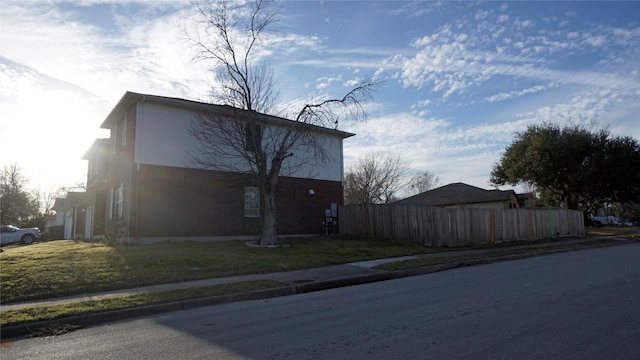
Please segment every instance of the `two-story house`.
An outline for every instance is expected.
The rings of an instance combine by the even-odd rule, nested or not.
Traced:
[[[105,119],[100,127],[111,130],[109,139],[97,139],[84,156],[88,163],[86,223],[86,239],[98,238],[113,229],[113,224],[119,228],[121,238],[129,243],[146,243],[170,240],[242,239],[256,237],[261,231],[261,204],[260,191],[253,177],[243,171],[229,171],[227,167],[205,168],[194,163],[194,156],[199,150],[198,143],[187,130],[196,115],[205,113],[223,117],[256,116],[256,113],[221,105],[216,105],[181,99],[127,92]],[[343,140],[353,134],[331,129],[311,126],[311,131],[319,139],[329,160],[323,163],[298,164],[281,173],[277,189],[278,233],[283,236],[321,233],[325,210],[342,203],[343,155]],[[258,113],[261,123],[268,125],[272,131],[296,125],[292,120]],[[297,161],[293,158],[286,161]]]

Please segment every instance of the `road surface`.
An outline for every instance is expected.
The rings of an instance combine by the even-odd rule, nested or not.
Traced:
[[[27,339],[4,343],[0,353],[1,359],[353,359],[640,359],[640,243],[579,251],[458,269],[427,275],[279,298],[214,306],[84,329],[63,336]]]

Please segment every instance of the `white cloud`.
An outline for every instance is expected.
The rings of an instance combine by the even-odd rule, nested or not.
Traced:
[[[316,89],[324,89],[330,86],[332,83],[342,81],[342,78],[339,74],[338,76],[330,77],[322,77],[317,79]]]
[[[600,35],[598,36],[594,36],[586,38],[586,42],[590,45],[594,47],[599,47],[603,46],[606,42],[606,40],[605,36]]]
[[[345,163],[347,167],[361,157],[370,152],[386,152],[397,155],[406,160],[414,171],[422,171],[427,170],[441,177],[443,183],[463,181],[476,186],[487,187],[490,172],[493,165],[506,145],[512,140],[515,133],[524,130],[531,120],[527,119],[504,123],[463,126],[455,126],[450,121],[435,118],[425,119],[406,113],[400,113],[370,119],[353,125],[345,130],[356,133],[356,136],[345,141]]]
[[[364,79],[362,78],[356,77],[356,78],[345,80],[342,85],[344,86],[342,87],[352,88],[356,86],[361,83]]]
[[[189,81],[189,79],[198,79],[197,73],[206,73],[205,68],[198,64],[185,66],[191,58],[181,37],[183,13],[175,13],[167,17],[158,17],[150,21],[138,21],[130,23],[111,33],[84,23],[71,12],[62,13],[56,7],[43,6],[21,7],[14,6],[4,10],[3,26],[13,29],[4,36],[3,55],[16,62],[24,64],[52,77],[64,79],[104,98],[115,101],[127,90],[144,92],[153,89],[161,89],[168,94],[182,96],[193,95],[194,89],[204,96],[207,81]],[[183,86],[175,86],[179,83],[187,83],[190,91]],[[39,26],[30,26],[36,22]],[[122,19],[121,24],[127,23]]]
[[[517,21],[516,20],[516,25],[517,25],[523,29],[529,28],[534,26],[534,22],[530,20],[525,20],[521,22]]]
[[[498,94],[483,99],[488,102],[502,101],[507,100],[525,95],[536,93],[544,90],[548,88],[547,86],[537,85],[536,86],[529,88],[517,90],[509,92],[502,92]],[[553,84],[549,85],[553,87]]]
[[[482,20],[487,18],[491,13],[490,11],[486,10],[478,10],[475,15],[474,18],[477,20]]]
[[[579,121],[583,121],[590,122],[595,120],[599,122],[599,126],[605,127],[611,124],[620,124],[619,129],[627,129],[622,132],[617,132],[616,135],[630,135],[636,137],[640,136],[640,131],[639,127],[633,125],[633,111],[638,108],[634,101],[628,99],[625,95],[613,90],[603,90],[596,92],[585,90],[577,93],[566,100],[552,105],[542,106],[533,111],[523,113],[516,115],[523,121],[532,123],[536,122],[551,121],[563,124],[567,124]],[[613,114],[619,115],[612,118],[606,114]]]
[[[395,76],[400,78],[404,86],[420,89],[429,85],[433,92],[440,93],[443,100],[454,94],[462,94],[499,76],[530,79],[537,82],[586,85],[598,89],[605,88],[618,89],[623,92],[635,91],[639,86],[639,81],[608,72],[561,70],[554,69],[555,61],[551,61],[550,55],[554,54],[561,58],[573,53],[588,51],[579,47],[580,32],[557,32],[544,35],[525,36],[511,30],[505,32],[524,40],[516,42],[507,37],[490,41],[480,33],[468,33],[462,22],[456,26],[444,25],[438,32],[423,36],[412,42],[417,51],[412,55],[398,54],[387,59],[380,68],[379,72],[395,68],[399,69]],[[614,34],[619,34],[620,42],[632,41],[635,30],[622,31],[603,27],[597,30],[599,35],[591,34],[583,39],[592,46],[600,46],[605,43],[613,43]],[[503,100],[530,93],[532,87],[521,89],[513,89],[488,98],[488,101]],[[629,51],[622,47],[617,58],[614,51],[610,52],[612,59],[608,60],[611,64],[618,59],[631,59],[640,52]],[[512,24],[517,28],[532,28],[536,25],[530,20],[516,19]],[[490,29],[493,33],[506,30],[505,28],[491,25]],[[534,91],[544,91],[535,86]]]

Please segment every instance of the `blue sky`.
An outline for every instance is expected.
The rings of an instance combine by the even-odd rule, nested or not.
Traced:
[[[342,129],[358,135],[345,141],[345,160],[348,165],[364,154],[377,150],[401,156],[415,172],[427,170],[440,177],[442,185],[459,181],[487,189],[491,168],[517,132],[524,131],[529,124],[551,121],[561,123],[597,121],[599,127],[608,127],[614,135],[640,136],[640,2],[565,2],[298,1],[277,3],[281,8],[277,32],[271,33],[260,56],[273,67],[281,104],[295,104],[311,98],[340,97],[359,79],[368,77],[385,83],[367,106],[368,120],[357,123],[343,123]],[[98,127],[126,90],[204,101],[213,81],[206,64],[189,62],[192,54],[184,39],[184,29],[193,29],[194,7],[190,1],[133,0],[25,1],[1,1],[0,6],[0,165],[16,162],[22,166],[32,185],[48,189],[83,182],[87,165],[80,158],[96,137],[108,135]]]

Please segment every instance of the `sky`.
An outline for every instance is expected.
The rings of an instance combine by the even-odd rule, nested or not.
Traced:
[[[490,190],[490,171],[517,133],[525,131],[528,125],[549,122],[564,124],[592,124],[609,129],[614,136],[640,136],[640,2],[582,1],[561,2],[489,1],[484,2],[384,1],[278,1],[278,23],[266,39],[259,58],[272,67],[280,104],[297,104],[310,99],[342,97],[360,79],[369,78],[382,84],[366,107],[367,120],[341,123],[340,129],[357,134],[343,142],[346,168],[361,157],[375,151],[401,157],[414,172],[427,171],[439,177],[441,186],[458,181]],[[0,166],[18,163],[32,186],[48,191],[85,182],[88,162],[80,159],[95,139],[109,134],[98,127],[126,91],[206,101],[214,81],[209,64],[196,61],[185,36],[194,33],[197,19],[193,2],[186,0],[76,0],[72,1],[2,0],[0,7]]]

